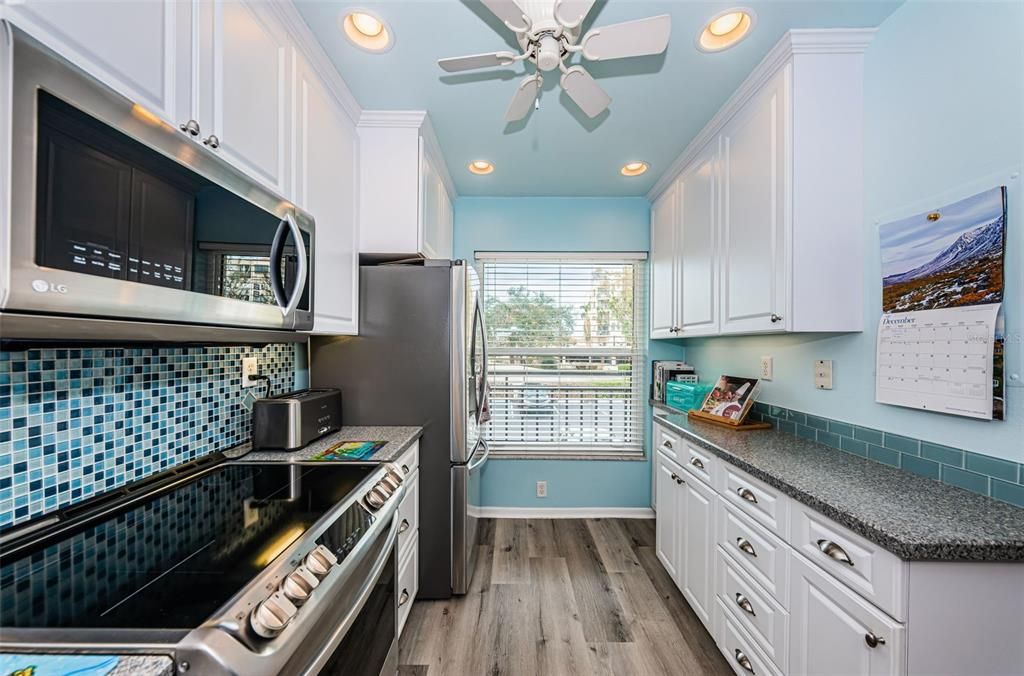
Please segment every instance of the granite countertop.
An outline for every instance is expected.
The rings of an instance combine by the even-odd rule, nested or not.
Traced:
[[[366,459],[344,459],[331,462],[372,463],[383,463],[395,460],[422,436],[423,428],[412,426],[343,426],[340,430],[315,441],[300,449],[293,451],[252,451],[248,444],[227,451],[223,454],[230,459],[243,459],[247,461],[272,462],[300,462],[311,458],[341,441],[387,441],[386,445]]]
[[[1024,509],[863,458],[777,430],[735,431],[688,419],[684,414],[667,414],[656,418],[689,440],[859,534],[905,560],[1024,561]]]

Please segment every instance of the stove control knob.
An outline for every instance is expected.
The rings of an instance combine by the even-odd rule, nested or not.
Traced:
[[[304,561],[306,569],[319,578],[323,578],[337,562],[337,558],[332,551],[323,545],[319,545],[307,554]]]
[[[391,485],[387,483],[383,480],[377,482],[375,486],[375,490],[383,494],[386,499],[390,497],[393,493],[395,489]]]
[[[283,631],[288,624],[295,616],[297,612],[296,606],[281,592],[275,592],[256,607],[250,616],[250,624],[255,633],[264,638],[273,638]]]
[[[300,605],[308,599],[313,591],[319,584],[319,580],[305,565],[300,565],[283,580],[281,590],[287,598],[297,605]]]
[[[402,483],[402,477],[390,469],[389,472],[380,480],[389,487],[392,492],[398,489]]]
[[[386,501],[387,497],[378,491],[376,487],[368,492],[365,496],[365,500],[368,506],[374,511],[375,511],[383,507]]]

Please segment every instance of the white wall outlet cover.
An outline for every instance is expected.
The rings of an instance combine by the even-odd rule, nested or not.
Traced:
[[[252,387],[256,385],[258,381],[252,378],[259,373],[258,357],[242,357],[242,374],[241,372],[242,387]]]
[[[814,364],[814,382],[817,389],[829,390],[833,389],[833,364],[832,360],[816,360]]]
[[[773,377],[773,357],[769,355],[765,355],[760,358],[760,379],[770,381]]]
[[[540,498],[547,497],[547,481],[537,481],[536,486],[536,496]]]

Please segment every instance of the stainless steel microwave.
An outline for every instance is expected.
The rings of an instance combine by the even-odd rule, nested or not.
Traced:
[[[9,148],[8,213],[0,221],[0,316],[9,335],[18,318],[89,318],[96,325],[167,323],[150,334],[187,338],[181,327],[196,326],[300,331],[312,328],[315,225],[311,216],[265,188],[192,139],[188,130],[172,126],[100,83],[9,24],[0,24],[2,81],[12,82],[9,91],[0,94],[0,128]],[[108,338],[126,337],[107,330],[102,335]]]

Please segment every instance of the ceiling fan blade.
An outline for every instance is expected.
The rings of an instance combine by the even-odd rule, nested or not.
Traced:
[[[668,14],[591,29],[581,41],[582,53],[587,60],[602,60],[658,54],[667,49],[671,28],[671,18]]]
[[[556,21],[566,28],[570,29],[578,27],[583,21],[594,5],[595,0],[558,0],[555,5],[554,10],[554,14]]]
[[[521,81],[505,115],[506,122],[514,122],[520,120],[526,116],[535,100],[542,83],[542,76],[534,74]]]
[[[605,91],[582,66],[576,65],[569,68],[561,77],[561,85],[568,95],[588,117],[593,118],[597,116],[607,108],[611,101],[611,97]]]
[[[524,12],[516,0],[481,0],[482,4],[498,18],[502,21],[515,32],[525,32],[527,28],[524,18]]]
[[[476,69],[511,65],[514,61],[516,56],[513,52],[504,51],[500,52],[471,55],[442,59],[438,60],[438,65],[444,70],[450,73]]]

